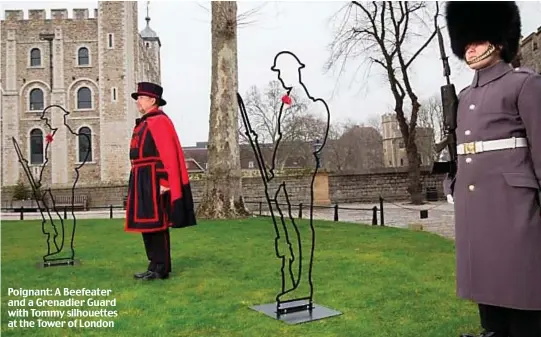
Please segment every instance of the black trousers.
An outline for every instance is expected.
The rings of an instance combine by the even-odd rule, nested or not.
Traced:
[[[170,273],[171,271],[170,237],[169,229],[165,229],[167,230],[142,234],[147,257],[150,263],[149,264],[148,270],[164,273]]]
[[[497,332],[504,336],[515,337],[541,337],[541,311],[527,311],[479,304],[479,310],[481,325],[485,330],[492,332]]]

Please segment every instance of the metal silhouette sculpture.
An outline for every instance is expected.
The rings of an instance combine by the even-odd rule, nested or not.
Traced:
[[[281,261],[281,290],[276,296],[275,303],[266,304],[250,307],[253,309],[264,313],[269,316],[290,324],[294,324],[323,319],[323,318],[340,315],[342,313],[315,304],[313,300],[314,289],[312,275],[315,244],[315,230],[313,222],[314,196],[314,186],[315,178],[320,167],[320,153],[326,144],[330,122],[330,113],[327,103],[322,99],[311,96],[302,80],[301,71],[305,66],[296,55],[289,51],[281,51],[275,57],[271,70],[278,73],[278,78],[285,90],[277,120],[277,130],[278,138],[275,143],[272,159],[269,167],[265,164],[265,160],[258,141],[258,135],[252,127],[242,97],[237,92],[237,97],[240,111],[245,129],[245,133],[253,150],[263,182],[265,194],[275,231],[275,254]],[[326,111],[326,122],[325,133],[321,144],[313,153],[315,160],[315,169],[311,179],[309,216],[310,236],[309,258],[307,266],[303,266],[303,260],[304,252],[300,232],[291,211],[292,209],[285,181],[279,182],[278,186],[273,193],[269,184],[276,179],[275,172],[276,155],[282,138],[281,124],[285,105],[292,105],[290,94],[295,84],[300,85],[306,95],[312,102],[322,103]],[[298,70],[296,79],[299,83],[285,83],[279,62],[284,59],[288,59],[296,63]],[[291,235],[287,222],[291,222],[296,238],[296,250],[291,239]],[[287,210],[283,210],[278,200],[280,196],[286,200]],[[305,282],[308,286],[308,291],[303,291],[298,287]],[[292,295],[292,299],[284,299],[288,294]],[[280,248],[281,244],[286,246],[285,251]],[[287,212],[287,219],[283,215]]]
[[[76,186],[80,176],[79,170],[83,167],[88,160],[91,151],[86,152],[84,160],[75,167],[75,178],[71,190],[71,213],[72,217],[71,222],[67,219],[63,219],[56,205],[55,200],[50,187],[43,190],[41,189],[44,170],[49,160],[49,147],[54,137],[59,128],[53,128],[45,114],[50,108],[60,108],[64,113],[63,120],[63,124],[72,135],[76,137],[76,142],[81,136],[86,138],[87,144],[91,144],[89,135],[76,132],[71,129],[67,122],[67,116],[71,113],[59,105],[49,105],[41,113],[40,120],[44,121],[50,132],[46,137],[46,144],[44,152],[44,161],[40,168],[39,178],[36,180],[29,166],[28,160],[24,156],[16,139],[13,136],[12,140],[20,162],[27,177],[31,188],[33,197],[41,214],[42,222],[42,233],[46,236],[47,252],[43,257],[43,262],[38,263],[38,267],[64,266],[72,266],[80,263],[75,258],[74,242],[76,226],[76,217],[74,211],[74,203]],[[66,242],[66,232],[71,233],[68,235],[69,241],[69,251],[65,252]],[[60,222],[60,234],[57,226]]]

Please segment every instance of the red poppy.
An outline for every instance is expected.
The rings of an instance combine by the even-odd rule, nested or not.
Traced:
[[[47,143],[51,143],[53,140],[53,136],[52,134],[48,134],[47,136],[46,134],[46,141]]]
[[[291,105],[292,101],[290,97],[291,96],[288,96],[287,94],[282,97],[282,101],[284,104]]]

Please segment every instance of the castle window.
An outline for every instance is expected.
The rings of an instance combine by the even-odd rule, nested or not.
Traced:
[[[41,66],[41,53],[40,49],[36,48],[33,48],[30,52],[30,66],[34,67]]]
[[[536,41],[533,41],[532,47],[535,52],[538,48],[538,45]]]
[[[82,47],[78,49],[78,65],[89,65],[89,52],[88,48],[84,47]]]
[[[30,133],[30,163],[35,165],[39,164],[43,164],[44,160],[43,136],[43,132],[39,129],[33,129]]]
[[[30,103],[29,110],[32,111],[38,111],[44,109],[44,95],[42,90],[38,88],[35,88],[30,91],[30,99],[29,97]]]
[[[111,91],[111,98],[112,102],[116,102],[117,100],[117,90],[116,88],[112,88]]]
[[[91,90],[86,87],[82,87],[78,89],[77,94],[77,109],[91,109],[92,107],[92,97]]]
[[[86,127],[79,128],[78,143],[78,160],[80,163],[87,162],[92,162],[92,134],[90,128]]]
[[[109,49],[113,49],[114,45],[114,35],[111,33],[109,33],[108,36],[108,47]]]
[[[404,161],[402,157],[400,160],[400,166],[404,166]]]

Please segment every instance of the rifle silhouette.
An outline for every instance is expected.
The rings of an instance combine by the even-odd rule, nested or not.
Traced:
[[[451,72],[447,56],[445,50],[442,34],[437,22],[437,13],[434,19],[437,34],[440,53],[443,66],[443,74],[447,83],[440,88],[443,115],[444,137],[442,144],[446,144],[450,157],[448,162],[434,162],[433,173],[447,173],[450,179],[454,179],[457,169],[457,142],[456,135],[457,121],[458,99],[454,84],[451,83],[450,78]],[[438,13],[439,13],[439,7],[437,2],[436,4]]]

